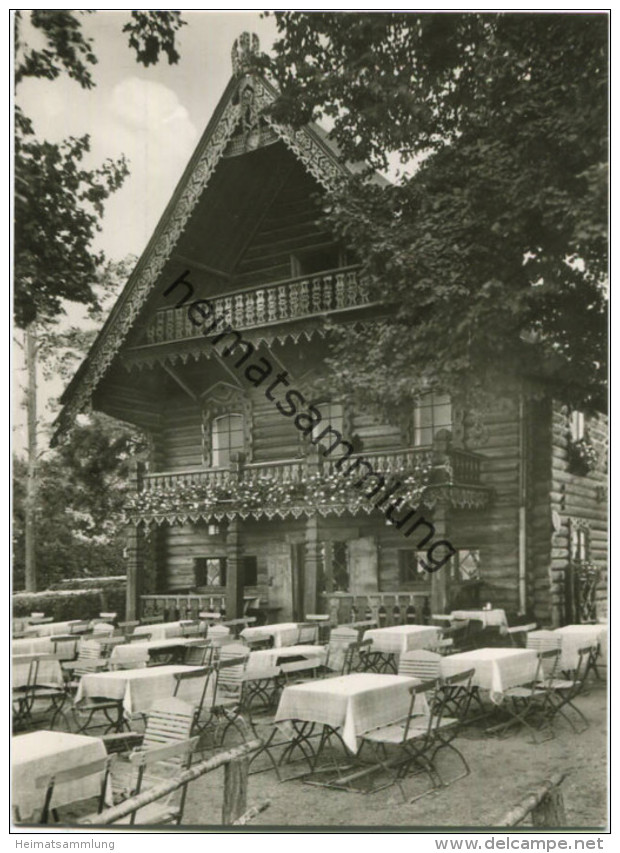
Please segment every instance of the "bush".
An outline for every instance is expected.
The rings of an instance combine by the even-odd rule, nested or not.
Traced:
[[[118,582],[106,590],[101,588],[81,590],[51,590],[35,593],[20,592],[13,595],[13,616],[17,619],[28,617],[33,612],[44,612],[47,617],[52,616],[54,621],[67,621],[73,619],[91,619],[97,617],[100,612],[113,611],[117,613],[119,619],[123,619],[125,611],[125,585]]]

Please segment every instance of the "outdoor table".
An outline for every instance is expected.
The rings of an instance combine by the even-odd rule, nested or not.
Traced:
[[[267,636],[273,637],[273,643],[274,647],[290,646],[296,644],[299,633],[299,623],[276,623],[276,624],[245,628],[240,635],[244,640],[249,641]]]
[[[412,625],[407,624],[382,628],[376,628],[365,631],[363,640],[373,639],[371,650],[387,654],[401,654],[414,649],[423,649],[437,644],[441,634],[441,628],[434,626]]]
[[[180,620],[174,622],[139,625],[134,629],[133,636],[145,634],[149,634],[151,640],[160,639],[164,639],[182,636],[182,626],[187,624],[187,620]]]
[[[110,656],[110,660],[111,664],[127,661],[148,661],[151,652],[181,650],[187,646],[196,644],[196,638],[173,637],[165,639],[154,639],[125,644],[121,644],[114,647]]]
[[[82,676],[75,699],[75,705],[92,698],[122,699],[126,715],[147,712],[160,699],[172,697],[176,686],[174,674],[200,669],[201,667],[178,665],[165,665],[160,667],[140,668],[86,674]],[[200,699],[202,687],[198,682],[195,686],[197,704]],[[192,685],[188,690],[195,689]]]
[[[260,650],[250,652],[247,666],[244,675],[244,680],[265,679],[272,678],[280,674],[284,665],[287,672],[308,670],[316,668],[325,662],[327,654],[326,648],[321,646],[305,645],[298,645]]]
[[[72,660],[76,657],[77,638],[64,640],[55,644],[53,637],[26,637],[28,638],[17,639],[12,641],[12,651],[14,655],[29,654],[54,654],[61,660]]]
[[[519,686],[532,682],[537,675],[538,659],[537,652],[532,649],[522,649],[493,647],[472,650],[443,657],[440,662],[440,674],[446,677],[474,668],[475,670],[472,681],[472,686],[489,691],[491,700],[495,704],[500,704],[503,698],[503,692],[510,687]]]
[[[395,675],[372,673],[354,673],[348,675],[308,682],[287,687],[283,691],[275,717],[275,722],[286,722],[321,724],[336,733],[350,753],[357,753],[358,739],[368,730],[397,721],[407,716],[411,701],[410,688],[421,683],[419,679]],[[422,713],[428,712],[425,700],[416,698],[416,710]],[[310,733],[306,732],[301,736],[305,739]]]
[[[61,664],[57,658],[46,658],[39,661],[36,681],[37,685],[63,686],[64,680]],[[12,657],[13,688],[17,688],[26,686],[28,682],[28,677],[31,661],[39,655],[37,654],[12,655]]]
[[[579,649],[592,645],[597,645],[606,656],[607,646],[607,624],[575,624],[556,629],[553,633],[560,636],[560,645],[561,651],[560,668],[565,671],[571,671],[577,668],[579,660]]]
[[[35,790],[35,780],[58,772],[81,767],[106,757],[107,753],[103,739],[58,731],[41,730],[12,737],[12,784],[13,802],[19,811],[21,819],[26,819],[43,806],[46,789]],[[55,808],[100,795],[102,776],[94,775],[55,785],[50,807]]]
[[[504,609],[492,609],[488,610],[480,609],[474,609],[472,610],[459,610],[453,611],[450,615],[451,620],[481,620],[483,628],[496,626],[506,630],[508,626],[507,618]]]
[[[71,627],[83,621],[78,619],[61,622],[54,622],[39,624],[35,624],[28,627],[25,632],[28,636],[47,637],[59,634],[71,634]]]

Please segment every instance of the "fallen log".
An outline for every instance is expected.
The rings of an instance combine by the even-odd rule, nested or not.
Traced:
[[[497,826],[514,826],[522,821],[531,813],[533,826],[561,828],[566,826],[566,816],[562,793],[559,786],[569,773],[554,773],[549,779],[544,781],[533,791],[528,794],[498,822]]]

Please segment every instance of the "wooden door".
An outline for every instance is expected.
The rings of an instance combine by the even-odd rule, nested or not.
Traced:
[[[291,547],[286,541],[274,541],[269,544],[267,555],[269,582],[269,605],[280,608],[275,617],[275,621],[291,621],[293,617],[293,580]]]
[[[364,537],[349,541],[348,546],[350,582],[350,592],[357,596],[377,592],[379,588],[378,583],[378,554],[377,543],[373,537]]]

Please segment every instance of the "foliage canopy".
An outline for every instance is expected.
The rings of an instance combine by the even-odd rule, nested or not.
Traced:
[[[260,60],[278,82],[281,94],[273,109],[274,118],[297,125],[325,116],[334,125],[331,134],[347,160],[382,169],[394,154],[408,167],[394,184],[384,188],[359,175],[346,181],[326,199],[326,213],[335,233],[356,252],[368,273],[376,297],[392,301],[395,311],[372,332],[334,331],[339,340],[332,362],[335,386],[381,408],[406,404],[425,390],[436,388],[473,398],[502,381],[540,394],[546,385],[568,405],[597,409],[606,407],[607,143],[607,16],[603,14],[391,13],[304,13],[295,11],[275,13],[280,35],[273,58]]]

